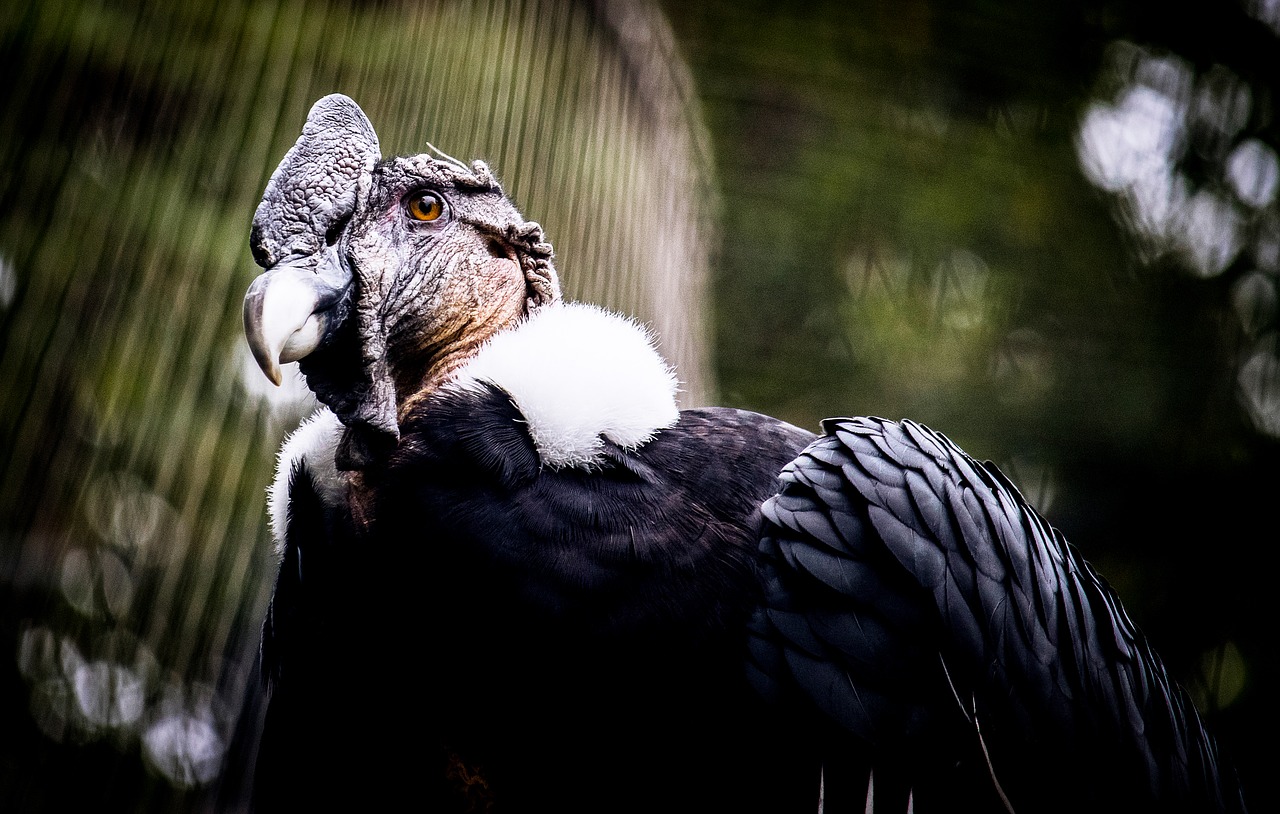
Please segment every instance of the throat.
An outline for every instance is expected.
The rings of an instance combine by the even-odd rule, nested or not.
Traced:
[[[494,337],[516,325],[524,315],[522,308],[515,313],[497,313],[473,316],[455,330],[448,332],[415,355],[418,363],[406,366],[411,370],[422,371],[415,375],[397,375],[396,380],[398,410],[398,420],[402,423],[408,414],[448,383],[456,379],[464,368],[481,353]]]
[[[397,385],[400,392],[398,414],[399,420],[403,422],[407,415],[427,400],[444,385],[457,377],[458,373],[463,369],[483,343],[454,345],[433,359],[424,376],[413,384],[405,386]]]

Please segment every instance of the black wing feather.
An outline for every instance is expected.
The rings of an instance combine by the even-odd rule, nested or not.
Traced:
[[[1186,695],[1173,681],[1110,589],[994,466],[969,458],[948,439],[917,423],[837,418],[823,423],[825,434],[783,470],[781,492],[763,508],[766,609],[753,623],[751,646],[755,665],[790,665],[793,674],[757,679],[775,692],[788,681],[868,746],[868,759],[914,778],[916,811],[929,804],[930,788],[948,789],[956,758],[987,785],[995,808],[1006,793],[1016,810],[1152,810],[1231,811],[1244,809],[1233,777],[1219,771],[1216,748]],[[829,663],[810,664],[816,654]],[[938,755],[936,765],[920,756]]]

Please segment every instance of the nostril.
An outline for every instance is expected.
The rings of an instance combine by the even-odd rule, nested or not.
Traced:
[[[342,231],[351,220],[350,214],[336,221],[326,230],[325,239],[326,245],[331,247],[335,244],[340,236]]]

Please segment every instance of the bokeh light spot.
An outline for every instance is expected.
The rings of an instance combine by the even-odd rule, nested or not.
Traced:
[[[72,607],[86,616],[92,617],[99,611],[95,602],[95,581],[89,552],[82,548],[75,548],[65,554],[62,561],[59,585],[63,596]]]
[[[123,665],[102,661],[95,661],[83,665],[75,671],[72,681],[78,710],[91,725],[99,727],[117,727],[130,725],[140,720],[144,707],[144,688],[142,678]]]
[[[1256,336],[1275,321],[1277,316],[1277,292],[1274,278],[1269,275],[1254,271],[1245,275],[1234,284],[1232,291],[1232,305],[1242,327],[1247,334]]]
[[[1280,437],[1280,357],[1275,334],[1269,334],[1259,341],[1238,372],[1237,381],[1240,395],[1250,419],[1259,430],[1270,435]]]
[[[1249,139],[1240,143],[1227,158],[1226,177],[1237,197],[1244,203],[1254,208],[1263,208],[1276,201],[1277,189],[1280,184],[1280,163],[1274,150],[1264,143],[1256,139]]]

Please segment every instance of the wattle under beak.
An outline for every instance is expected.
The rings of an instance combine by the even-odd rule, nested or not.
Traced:
[[[335,284],[316,271],[310,258],[302,258],[295,261],[284,261],[258,276],[249,287],[244,300],[244,324],[247,341],[255,359],[266,376],[277,386],[281,383],[281,365],[302,359],[318,348],[324,339],[335,326],[335,306],[347,286]]]

